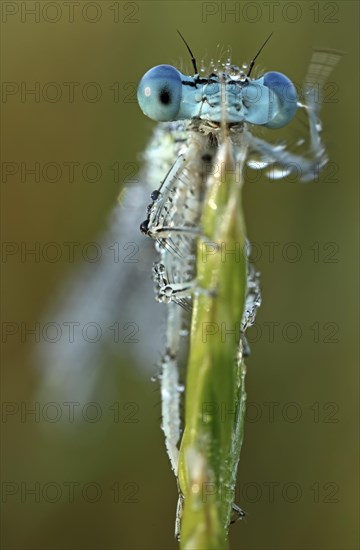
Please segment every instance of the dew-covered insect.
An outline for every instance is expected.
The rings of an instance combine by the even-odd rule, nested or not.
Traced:
[[[162,361],[161,385],[162,401],[162,424],[167,449],[173,470],[177,476],[179,465],[179,446],[182,435],[180,412],[181,363],[186,363],[186,351],[189,346],[189,319],[193,307],[199,308],[198,302],[194,302],[194,297],[205,292],[216,294],[218,282],[215,277],[211,290],[202,288],[196,270],[196,256],[199,240],[206,242],[207,235],[202,232],[200,223],[213,181],[212,175],[222,169],[225,148],[231,159],[240,182],[246,165],[267,170],[267,175],[276,178],[297,172],[300,181],[309,181],[316,176],[327,161],[325,149],[320,139],[321,127],[318,120],[319,103],[316,86],[327,76],[338,59],[336,55],[324,52],[315,54],[303,90],[305,101],[301,103],[295,86],[288,77],[281,73],[272,71],[251,79],[254,63],[262,48],[249,65],[239,67],[232,64],[229,58],[206,74],[204,66],[199,70],[189,46],[195,76],[184,75],[174,67],[167,65],[156,66],[145,73],[138,86],[138,102],[144,114],[159,123],[146,154],[150,169],[163,157],[169,156],[175,159],[161,178],[161,183],[151,194],[151,202],[147,208],[147,216],[140,226],[141,231],[155,241],[158,258],[153,267],[156,300],[168,304],[165,352]],[[309,150],[305,156],[289,151],[283,143],[272,143],[256,136],[256,128],[260,127],[275,131],[289,124],[294,118],[298,109],[304,110],[308,118],[309,134]],[[256,311],[261,301],[257,274],[252,266],[246,261],[247,279],[244,307],[239,331],[242,343],[240,363],[248,350],[244,332],[254,322]],[[180,492],[176,532],[179,533],[182,497]],[[233,183],[239,193],[242,186]],[[257,161],[250,160],[255,153]]]
[[[208,71],[203,63],[199,69],[188,45],[195,75],[189,77],[170,65],[161,65],[148,70],[139,82],[138,101],[144,115],[158,122],[148,146],[142,157],[144,167],[141,173],[139,185],[128,186],[111,217],[108,229],[101,238],[102,250],[111,250],[97,266],[83,269],[75,279],[69,283],[47,318],[64,324],[74,320],[81,326],[93,320],[102,327],[102,338],[94,343],[82,338],[45,344],[41,347],[42,389],[49,399],[49,391],[66,401],[88,399],[95,385],[104,375],[101,369],[102,357],[109,351],[133,356],[137,362],[151,368],[156,360],[161,338],[165,339],[160,372],[162,423],[166,446],[172,467],[176,475],[178,471],[179,448],[182,432],[180,409],[184,385],[184,372],[189,344],[189,332],[195,297],[203,292],[216,292],[216,287],[205,290],[199,284],[196,269],[196,249],[199,241],[209,245],[199,225],[212,175],[222,170],[222,157],[225,146],[234,160],[234,181],[243,180],[245,168],[261,171],[272,180],[294,174],[303,182],[314,179],[327,162],[327,155],[321,139],[321,125],[318,117],[321,104],[321,88],[339,59],[338,53],[322,51],[314,53],[301,91],[281,72],[271,71],[252,78],[255,61],[262,47],[249,65],[235,66],[229,57],[223,62],[212,62]],[[260,299],[258,274],[247,261],[247,283],[242,317],[239,322],[243,356],[248,352],[244,331],[253,324]],[[299,115],[307,118],[308,136],[305,140],[303,128],[294,143],[274,141],[277,131],[295,121]],[[130,341],[114,340],[114,324],[135,331]],[[114,261],[113,246],[115,242],[130,261]],[[154,307],[150,278],[151,272],[155,286],[155,298],[164,308]],[[143,233],[155,241],[156,255],[155,262],[150,239],[145,239]],[[182,511],[179,499],[178,517]]]

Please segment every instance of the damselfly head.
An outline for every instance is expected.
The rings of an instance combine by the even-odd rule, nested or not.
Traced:
[[[223,66],[221,71],[211,73],[206,77],[201,77],[197,74],[192,77],[184,75],[174,67],[167,65],[159,65],[149,70],[140,81],[137,94],[139,105],[145,115],[156,121],[165,122],[183,120],[200,120],[216,124],[224,122],[230,125],[240,125],[245,122],[274,129],[284,126],[291,121],[297,110],[297,94],[294,84],[284,75],[277,72],[269,72],[254,80],[240,68],[233,65]]]

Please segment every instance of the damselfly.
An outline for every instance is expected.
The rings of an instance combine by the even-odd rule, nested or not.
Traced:
[[[214,216],[221,215],[211,187],[230,185],[224,181],[214,180],[213,174],[224,168],[226,158],[230,159],[231,169],[237,172],[232,181],[227,200],[239,205],[244,170],[251,154],[258,153],[258,167],[267,167],[271,176],[288,175],[296,170],[301,181],[312,180],[328,161],[320,137],[320,125],[318,119],[319,102],[317,97],[319,77],[327,77],[339,57],[330,53],[318,53],[314,56],[303,89],[305,101],[301,104],[295,86],[286,76],[278,72],[268,72],[256,78],[251,78],[254,63],[262,48],[248,66],[237,67],[228,59],[208,73],[198,70],[193,54],[187,45],[192,60],[195,76],[186,76],[172,66],[162,65],[152,68],[143,76],[138,89],[138,101],[144,114],[160,123],[149,146],[149,160],[153,166],[166,148],[171,147],[175,160],[157,188],[152,192],[146,220],[141,225],[141,230],[155,240],[159,258],[154,265],[153,272],[158,301],[168,303],[167,340],[161,375],[163,428],[167,450],[175,475],[179,469],[179,446],[182,435],[180,424],[179,373],[179,358],[183,349],[188,347],[188,334],[184,317],[192,310],[194,298],[202,293],[216,294],[221,283],[217,278],[218,270],[214,270],[210,287],[204,288],[196,268],[196,256],[199,252],[198,242],[210,240],[206,230],[207,222],[200,223],[209,202],[213,201]],[[288,152],[284,144],[274,145],[253,134],[253,127],[263,127],[273,131],[288,125],[296,114],[298,108],[303,108],[308,116],[310,139],[309,157]],[[239,370],[244,356],[244,332],[254,321],[256,310],[261,303],[257,275],[247,264],[247,279],[245,300],[239,334],[242,338],[241,352],[238,358]],[[201,318],[200,308],[219,310],[217,305],[195,301],[196,317]],[[199,345],[193,333],[190,346],[194,348]],[[180,526],[181,501],[178,510],[177,532]],[[219,220],[218,224],[232,224],[230,219]],[[215,247],[228,244],[216,239]],[[224,218],[234,215],[230,207]],[[203,367],[199,358],[198,371]],[[193,320],[193,329],[198,322]],[[215,319],[215,314],[207,318]]]
[[[216,283],[203,289],[196,267],[199,242],[211,247],[200,223],[204,210],[210,206],[216,215],[216,200],[213,205],[210,191],[217,173],[221,172],[225,158],[232,157],[234,172],[234,188],[230,193],[230,202],[241,190],[245,168],[261,170],[271,179],[297,174],[299,181],[311,181],[327,163],[327,154],[320,138],[321,126],[318,117],[321,101],[321,88],[339,59],[339,54],[332,52],[315,52],[300,92],[286,76],[277,72],[269,72],[252,79],[256,55],[249,65],[235,66],[228,57],[224,62],[212,63],[210,71],[201,66],[199,70],[189,47],[195,76],[186,76],[172,66],[162,65],[149,70],[140,81],[138,95],[139,104],[145,114],[159,123],[143,156],[144,168],[142,178],[147,187],[134,186],[126,191],[110,222],[110,229],[102,240],[104,250],[120,239],[131,253],[140,254],[140,262],[114,262],[110,255],[89,276],[80,274],[79,279],[68,286],[56,315],[48,315],[60,322],[75,318],[79,325],[95,318],[101,326],[111,325],[119,317],[127,323],[135,318],[137,329],[142,333],[142,343],[131,350],[141,362],[148,364],[151,353],[158,349],[161,329],[161,312],[151,306],[149,275],[152,269],[156,300],[166,304],[167,318],[160,377],[162,404],[162,426],[167,450],[173,470],[178,475],[179,459],[179,446],[183,433],[180,419],[181,399],[184,387],[183,369],[188,357],[190,323],[198,296],[217,296]],[[85,398],[102,374],[98,368],[105,340],[94,346],[82,338],[69,343],[45,346],[42,350],[42,365],[51,365],[51,369],[44,369],[43,390],[63,388],[62,397],[71,400],[81,387]],[[239,317],[240,363],[247,350],[244,330],[254,322],[256,310],[260,303],[258,275],[248,262],[242,312]],[[306,114],[308,122],[308,150],[304,151],[305,140],[300,136],[295,144],[268,142],[268,135],[289,124],[300,113]],[[138,225],[145,216],[140,230],[155,240],[158,258],[153,265],[149,246],[151,242],[138,232]],[[178,531],[182,500],[180,499],[177,526]],[[124,351],[124,346],[116,345],[117,351]],[[158,329],[157,337],[149,327]]]

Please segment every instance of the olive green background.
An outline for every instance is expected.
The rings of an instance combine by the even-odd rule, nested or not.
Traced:
[[[93,241],[116,200],[130,161],[136,163],[150,136],[154,124],[144,118],[134,99],[135,86],[145,71],[162,62],[190,69],[190,59],[175,30],[183,32],[198,58],[217,56],[217,46],[231,46],[233,63],[248,62],[271,31],[276,32],[258,60],[261,68],[280,70],[299,84],[306,72],[313,48],[331,48],[346,52],[331,78],[335,89],[334,101],[325,103],[322,113],[324,136],[332,164],[318,182],[305,184],[260,179],[244,187],[244,202],[249,238],[259,244],[262,252],[256,263],[262,275],[263,303],[257,319],[263,336],[253,343],[248,365],[247,388],[250,407],[238,476],[237,501],[247,512],[246,520],[231,527],[230,544],[233,549],[349,550],[359,547],[357,524],[358,376],[357,356],[358,318],[357,272],[358,182],[358,2],[279,2],[274,4],[247,2],[94,2],[80,2],[70,23],[66,3],[59,1],[57,13],[50,2],[40,2],[39,22],[24,12],[24,2],[2,2],[1,75],[4,82],[35,84],[60,83],[63,95],[56,103],[18,94],[2,98],[2,162],[31,163],[98,162],[105,169],[101,181],[92,184],[78,176],[71,185],[65,175],[56,183],[27,177],[23,183],[18,174],[2,181],[2,240],[10,243]],[[89,400],[101,403],[107,412],[97,424],[80,420],[64,426],[15,414],[2,418],[2,548],[7,549],[169,549],[177,546],[173,538],[176,487],[164,448],[160,424],[159,394],[150,378],[157,370],[152,364],[144,369],[123,357],[120,361],[109,358],[99,365],[111,382],[112,392],[97,387]],[[33,261],[16,255],[2,259],[2,321],[28,324],[38,322],[74,266],[63,258],[60,262]],[[33,404],[41,381],[31,337],[22,342],[17,334],[2,341],[2,398],[4,403]],[[86,82],[99,82],[103,96],[96,102],[85,101],[80,92]],[[298,262],[286,261],[282,254],[288,243],[296,242],[302,253]],[[26,489],[38,485],[50,493],[21,498],[21,482]],[[298,342],[289,343],[288,323],[298,323],[302,332]],[[79,82],[72,104],[68,100],[63,82]],[[108,167],[116,161],[120,164],[120,183],[115,184]],[[121,405],[119,423],[107,409],[117,399]],[[127,403],[136,403],[135,422],[128,422]],[[89,482],[101,487],[102,497],[91,503],[94,494]],[[274,261],[269,261],[268,242],[277,242]],[[51,503],[54,487],[62,487],[58,501]],[[68,482],[76,483],[73,500],[68,497]],[[117,81],[119,88],[118,102],[109,88]],[[269,322],[277,323],[273,339],[269,338]],[[314,243],[319,243],[319,256],[314,255]],[[18,12],[6,17],[4,9]],[[319,338],[315,338],[316,325],[320,327]],[[18,487],[12,496],[5,491]],[[226,14],[226,8],[240,11]]]

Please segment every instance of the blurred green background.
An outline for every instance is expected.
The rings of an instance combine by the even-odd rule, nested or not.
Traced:
[[[263,302],[251,340],[255,339],[247,366],[248,418],[238,477],[237,501],[247,513],[246,520],[231,527],[230,540],[233,549],[358,549],[358,413],[357,318],[358,136],[358,12],[358,2],[85,2],[2,2],[2,111],[2,239],[6,243],[2,266],[3,359],[2,364],[2,548],[7,549],[176,549],[173,535],[177,488],[166,456],[159,420],[159,393],[150,378],[158,370],[152,363],[143,368],[125,355],[120,360],[109,353],[99,367],[108,383],[97,385],[88,400],[101,404],[103,416],[97,422],[94,406],[67,423],[65,397],[51,408],[52,397],[38,399],[43,373],[35,362],[37,343],[31,338],[9,333],[10,328],[38,324],[66,278],[74,272],[74,265],[65,258],[53,263],[9,253],[7,246],[93,241],[102,229],[132,163],[137,163],[155,125],[143,116],[134,99],[134,88],[144,72],[156,64],[167,63],[190,69],[190,60],[175,30],[179,27],[199,59],[217,56],[217,46],[231,47],[233,63],[248,62],[271,31],[276,32],[258,60],[261,67],[282,71],[299,84],[306,73],[313,48],[330,48],[347,52],[332,76],[335,101],[324,104],[322,115],[324,134],[332,165],[317,182],[305,185],[260,179],[245,186],[244,199],[249,239],[261,247],[256,264],[261,273]],[[71,184],[66,169],[56,183],[32,177],[21,178],[21,164],[79,162],[98,162],[104,171],[100,181],[91,183],[78,172]],[[299,261],[286,261],[288,243],[297,243]],[[24,82],[28,88],[39,86],[39,97],[21,94]],[[119,182],[115,184],[111,165],[118,162]],[[76,82],[73,101],[69,99],[69,82]],[[277,243],[272,261],[267,243]],[[60,407],[63,421],[51,422]],[[24,407],[35,407],[36,414],[25,415]]]

